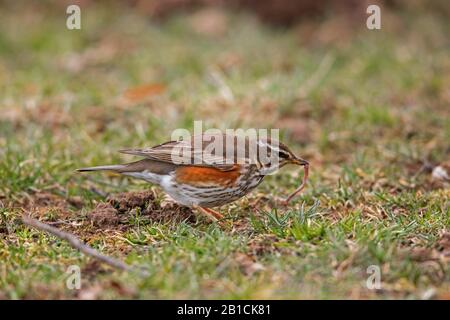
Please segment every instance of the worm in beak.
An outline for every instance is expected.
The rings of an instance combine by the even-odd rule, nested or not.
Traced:
[[[293,160],[292,161],[293,164],[299,165],[304,167],[304,172],[303,179],[301,184],[292,194],[288,196],[284,202],[286,205],[299,193],[303,190],[306,185],[308,177],[309,169],[309,162],[305,160],[300,158],[297,158]]]

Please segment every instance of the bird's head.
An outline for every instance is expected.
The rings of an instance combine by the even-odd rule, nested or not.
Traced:
[[[303,166],[308,166],[309,162],[297,156],[285,145],[279,141],[275,140],[265,139],[267,140],[260,140],[259,143],[260,151],[259,149],[259,159],[262,166],[260,169],[261,174],[266,175],[271,174],[275,172],[279,169],[287,164],[293,164]],[[265,152],[260,150],[265,150]]]

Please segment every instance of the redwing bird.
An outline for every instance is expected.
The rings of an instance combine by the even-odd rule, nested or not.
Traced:
[[[149,148],[119,150],[123,153],[145,157],[141,160],[125,164],[100,166],[77,169],[79,171],[90,171],[107,170],[147,181],[160,186],[176,202],[182,205],[197,208],[203,213],[214,219],[223,219],[222,215],[210,208],[230,203],[246,195],[260,184],[266,175],[273,173],[286,164],[294,164],[306,167],[302,185],[289,197],[288,201],[303,188],[307,177],[308,162],[294,155],[287,146],[275,140],[267,139],[260,139],[227,135],[209,135],[203,134],[187,140],[171,141]]]

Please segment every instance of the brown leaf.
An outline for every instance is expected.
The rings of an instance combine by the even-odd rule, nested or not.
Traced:
[[[150,97],[160,94],[164,92],[166,88],[163,84],[154,83],[152,84],[147,84],[134,87],[127,90],[126,90],[124,94],[125,98],[133,102],[138,102]]]

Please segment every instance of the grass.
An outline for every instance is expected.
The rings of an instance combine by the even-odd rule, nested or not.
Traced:
[[[196,27],[197,14],[180,15],[158,24],[126,8],[93,6],[82,10],[82,31],[66,30],[64,11],[35,4],[26,6],[9,4],[11,10],[0,10],[0,234],[0,298],[290,298],[422,298],[427,291],[432,297],[448,299],[449,286],[449,183],[432,179],[428,166],[448,165],[450,145],[448,26],[447,18],[433,13],[399,12],[387,14],[381,31],[369,31],[363,26],[335,25],[332,18],[319,22],[306,22],[291,30],[270,29],[246,14],[223,12],[225,23],[208,29]],[[121,215],[121,224],[106,227],[93,223],[90,213],[107,195],[150,188],[141,181],[103,174],[84,175],[73,173],[77,167],[123,162],[131,159],[115,152],[124,147],[150,146],[168,140],[174,128],[192,129],[194,120],[203,120],[207,128],[281,128],[284,142],[312,163],[310,184],[289,209],[275,208],[269,199],[290,193],[298,183],[298,173],[286,168],[269,178],[250,196],[220,209],[235,225],[224,229],[199,217],[193,221],[155,220],[136,209]],[[72,232],[98,250],[134,264],[145,265],[151,273],[145,278],[113,270],[81,255],[66,243],[20,224],[22,211]],[[80,291],[66,288],[67,268],[73,264],[81,267],[82,285]],[[366,285],[368,266],[375,265],[381,269],[381,290],[369,290]],[[155,187],[158,202],[164,201],[162,192]]]

